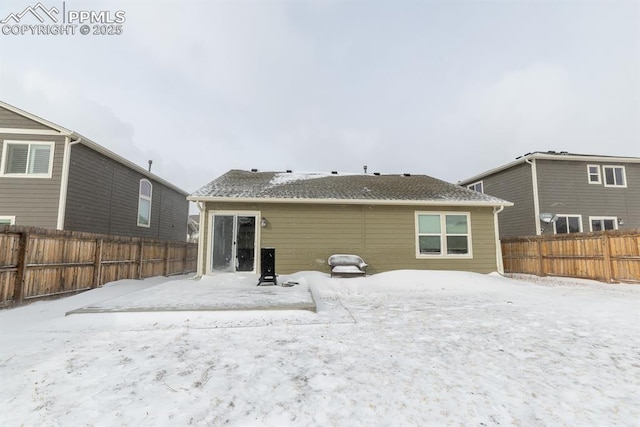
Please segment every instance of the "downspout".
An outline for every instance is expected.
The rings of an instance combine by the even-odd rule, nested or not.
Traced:
[[[537,176],[537,170],[535,158],[531,161],[529,158],[525,158],[525,162],[531,165],[532,185],[533,191],[534,213],[535,217],[534,220],[534,224],[536,232],[536,235],[540,235],[542,231],[539,225],[540,210],[539,203],[538,183]]]
[[[82,138],[78,136],[77,140],[71,141],[69,136],[65,138],[65,145],[63,157],[63,162],[60,188],[59,205],[56,229],[63,230],[65,225],[66,203],[70,165],[70,160],[71,146],[81,142]]]
[[[499,234],[499,227],[498,214],[504,210],[505,206],[501,206],[498,208],[494,207],[493,211],[494,217],[495,242],[496,247],[497,267],[497,271],[500,275],[504,275],[504,268],[501,248],[501,244]]]
[[[197,267],[197,278],[198,278],[204,275],[204,262],[205,220],[205,210],[206,204],[203,202],[199,201],[195,203],[199,210],[198,250]]]

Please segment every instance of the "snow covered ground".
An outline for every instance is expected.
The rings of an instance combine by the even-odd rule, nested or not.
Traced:
[[[333,279],[322,273],[304,272],[279,279],[299,282],[291,291],[311,290],[319,311],[187,311],[117,312],[64,315],[83,306],[113,305],[114,300],[139,307],[145,299],[167,307],[168,298],[179,308],[192,287],[200,299],[214,298],[201,287],[228,287],[229,276],[203,282],[182,278],[116,282],[72,297],[0,311],[0,426],[150,425],[471,425],[480,426],[499,425],[640,425],[640,287],[561,279],[505,278],[499,276],[453,272],[397,271],[363,278]]]

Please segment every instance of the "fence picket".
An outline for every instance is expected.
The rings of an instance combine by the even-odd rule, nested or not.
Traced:
[[[608,282],[627,282],[640,283],[640,230],[600,232],[557,235],[548,235],[501,239],[504,269],[506,273],[515,273],[586,278]]]
[[[184,274],[196,271],[196,258],[192,250],[198,244],[182,242],[169,242],[131,237],[113,236],[16,226],[0,227],[0,302],[0,308],[7,307],[51,295],[63,295],[102,286],[106,282],[123,279],[138,279],[160,275]],[[173,254],[183,262],[177,263],[171,262]]]

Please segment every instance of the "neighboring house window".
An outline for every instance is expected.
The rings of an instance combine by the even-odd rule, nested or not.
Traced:
[[[15,225],[15,216],[0,216],[0,225]]]
[[[554,223],[554,229],[556,234],[578,233],[582,231],[582,219],[580,215],[557,215],[558,219]]]
[[[622,166],[603,166],[604,181],[604,185],[610,187],[626,187],[626,181],[625,168]]]
[[[617,217],[589,217],[590,223],[590,228],[592,232],[599,231],[612,230],[616,230],[618,227]]]
[[[483,182],[481,181],[474,183],[467,186],[467,188],[478,192],[483,193]]]
[[[448,257],[472,257],[471,247],[470,218],[469,213],[461,212],[447,212],[443,213],[435,212],[418,212],[416,215],[416,245],[417,249],[416,253],[418,258],[425,257],[443,256]]]
[[[152,185],[149,181],[145,179],[140,179],[139,194],[138,218],[137,225],[139,226],[146,227],[150,227],[150,220],[152,201]]]
[[[0,169],[0,176],[23,177],[38,177],[47,178],[51,177],[51,172],[53,161],[54,142],[49,142],[4,141]]]
[[[600,167],[599,165],[587,165],[588,171],[588,180],[589,184],[601,184],[601,180]]]

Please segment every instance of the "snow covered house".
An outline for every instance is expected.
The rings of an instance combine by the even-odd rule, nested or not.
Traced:
[[[311,270],[328,272],[327,258],[336,253],[358,254],[369,264],[367,273],[404,269],[430,269],[471,271],[484,273],[501,270],[498,236],[497,214],[512,203],[424,175],[409,175],[267,172],[231,170],[193,193],[188,199],[197,203],[200,210],[200,224],[198,274],[209,274],[219,271],[260,272],[260,248],[267,247],[275,248],[276,272],[282,274]]]

